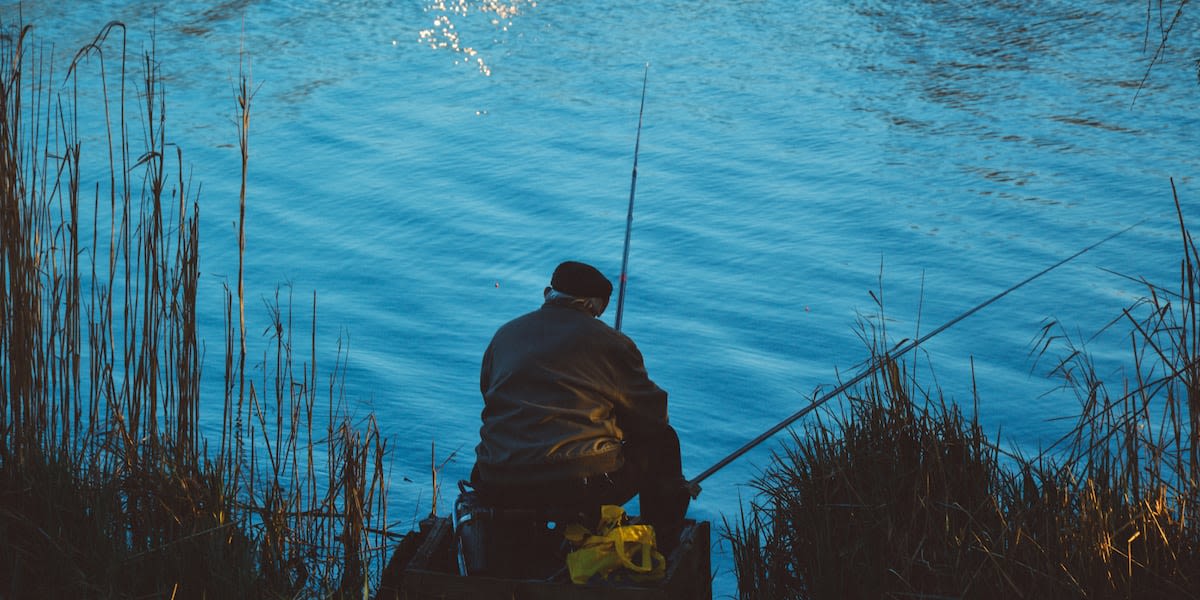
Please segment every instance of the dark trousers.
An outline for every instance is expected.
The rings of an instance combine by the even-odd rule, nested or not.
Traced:
[[[655,526],[657,542],[664,553],[669,553],[677,543],[691,497],[682,474],[679,441],[673,428],[668,427],[658,435],[626,440],[622,448],[624,463],[617,471],[576,480],[530,484],[507,484],[503,482],[481,482],[473,472],[472,480],[483,501],[496,507],[542,510],[578,510],[589,516],[588,526],[593,526],[598,520],[600,506],[606,504],[622,505],[638,495],[641,521]]]

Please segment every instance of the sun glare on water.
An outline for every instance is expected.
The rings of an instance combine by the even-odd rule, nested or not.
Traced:
[[[480,19],[485,19],[494,31],[507,32],[512,25],[512,19],[525,9],[537,7],[537,0],[516,0],[507,2],[498,0],[451,0],[440,0],[427,5],[426,12],[435,14],[431,27],[419,31],[419,41],[436,50],[447,50],[461,56],[455,59],[456,64],[474,64],[484,76],[491,76],[491,68],[477,49],[465,39],[480,32],[472,30]]]

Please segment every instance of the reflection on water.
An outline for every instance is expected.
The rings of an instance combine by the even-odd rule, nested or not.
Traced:
[[[420,41],[437,50],[446,50],[462,55],[462,60],[456,59],[454,64],[475,64],[482,75],[491,76],[491,69],[475,45],[470,44],[469,39],[483,32],[472,30],[480,19],[486,19],[492,31],[507,32],[512,25],[512,19],[522,12],[523,7],[536,8],[537,0],[516,0],[509,2],[498,0],[480,0],[473,2],[469,0],[439,0],[426,7],[426,12],[436,14],[431,27],[419,32]],[[464,29],[470,33],[464,34]]]

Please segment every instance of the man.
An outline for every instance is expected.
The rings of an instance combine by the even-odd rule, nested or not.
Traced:
[[[641,520],[655,526],[659,546],[666,554],[676,544],[690,499],[682,473],[678,436],[667,420],[667,394],[648,377],[641,354],[632,340],[598,319],[608,305],[613,284],[591,265],[568,260],[555,269],[542,307],[500,327],[483,356],[480,383],[484,404],[473,482],[483,500],[501,507],[541,509],[583,506],[598,513],[600,504],[622,505],[638,494]]]

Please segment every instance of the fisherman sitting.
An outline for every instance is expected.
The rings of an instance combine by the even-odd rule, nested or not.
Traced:
[[[591,265],[569,261],[556,267],[541,307],[500,327],[483,356],[480,382],[484,405],[472,484],[485,505],[501,509],[521,509],[548,514],[565,509],[577,509],[594,519],[603,504],[621,505],[639,495],[640,521],[654,526],[659,550],[668,555],[677,543],[691,496],[682,473],[678,435],[668,423],[667,394],[648,377],[641,354],[631,339],[598,319],[608,305],[613,284]]]

